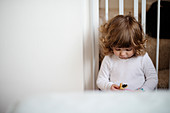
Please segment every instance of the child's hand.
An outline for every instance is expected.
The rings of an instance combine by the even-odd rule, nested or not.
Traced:
[[[110,89],[113,90],[119,90],[120,88],[118,85],[114,84],[113,84]]]

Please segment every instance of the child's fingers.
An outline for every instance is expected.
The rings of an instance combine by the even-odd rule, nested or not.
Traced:
[[[120,87],[118,85],[114,85],[114,88],[119,89]]]
[[[115,84],[114,83],[111,87],[111,90],[118,90],[119,88],[119,86]]]

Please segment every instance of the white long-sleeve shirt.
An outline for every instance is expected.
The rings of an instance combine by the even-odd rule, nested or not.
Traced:
[[[110,90],[111,85],[114,84],[120,85],[120,83],[125,83],[128,85],[127,89],[135,90],[139,88],[143,88],[145,90],[153,90],[157,85],[158,81],[158,77],[154,66],[149,56],[147,52],[144,56],[140,56],[134,57],[127,59],[121,59],[118,57],[114,55],[110,56],[105,56],[102,62],[99,73],[98,72],[98,77],[96,82],[99,89],[100,88],[102,90]]]

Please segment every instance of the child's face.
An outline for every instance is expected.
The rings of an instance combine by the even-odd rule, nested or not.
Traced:
[[[113,47],[113,51],[115,55],[122,59],[126,59],[131,58],[134,54],[134,49],[132,47],[126,48],[121,48]]]

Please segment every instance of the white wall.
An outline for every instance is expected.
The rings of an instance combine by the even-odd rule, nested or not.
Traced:
[[[0,113],[4,113],[8,105],[15,100],[19,99],[35,94],[51,92],[83,91],[83,41],[82,18],[82,0],[1,0],[0,3]]]

